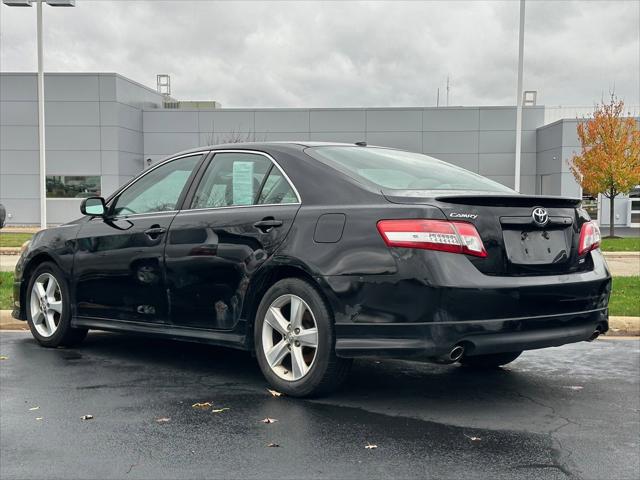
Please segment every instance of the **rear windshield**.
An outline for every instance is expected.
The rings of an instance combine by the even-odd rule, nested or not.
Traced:
[[[515,193],[510,188],[464,169],[425,155],[386,148],[350,146],[324,146],[305,149],[306,153],[328,165],[359,181],[364,181],[385,189],[414,190],[449,190],[502,192]]]

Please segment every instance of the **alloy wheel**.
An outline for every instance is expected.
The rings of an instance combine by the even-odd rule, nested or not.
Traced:
[[[316,321],[313,312],[305,301],[296,295],[287,294],[279,297],[272,302],[267,311],[262,328],[262,347],[267,362],[273,372],[280,378],[290,381],[297,381],[304,377],[310,370],[316,358],[318,347],[318,333]]]
[[[58,282],[52,274],[48,273],[43,273],[38,276],[33,285],[30,298],[30,309],[31,317],[34,326],[39,335],[43,337],[51,337],[57,330],[61,322],[63,305],[61,288]]]

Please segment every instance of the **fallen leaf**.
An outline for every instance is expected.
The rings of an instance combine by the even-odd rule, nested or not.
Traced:
[[[226,408],[212,409],[211,413],[221,413],[225,411],[230,410],[230,408],[224,407]]]
[[[192,408],[201,409],[205,410],[210,408],[212,407],[212,403],[210,402],[204,402],[200,403],[194,403],[192,406]]]
[[[269,447],[276,448],[280,447],[280,445],[276,443],[270,443],[266,446]]]
[[[91,420],[95,417],[93,415],[87,414],[88,415],[83,415],[81,418],[81,420]]]
[[[373,444],[371,444],[367,442],[367,446],[366,444],[365,449],[377,449],[378,447],[377,445]]]
[[[36,417],[36,420],[39,421],[43,420],[43,417]]]
[[[270,393],[271,395],[275,397],[279,397],[282,396],[282,393],[274,390],[268,389],[267,389]]]
[[[261,420],[261,422],[267,424],[271,424],[277,422],[279,420],[267,417],[265,419]]]
[[[569,389],[571,390],[578,391],[583,389],[583,386],[564,386],[563,388]]]
[[[161,417],[154,420],[158,423],[166,423],[170,421],[170,418],[168,417]]]
[[[468,438],[472,441],[480,441],[481,439],[480,437],[470,436],[465,434],[464,436]]]
[[[38,406],[34,406],[36,407],[29,408],[29,411],[32,411],[39,410],[40,407]]]
[[[0,355],[0,360],[6,360],[9,358],[5,355]]]

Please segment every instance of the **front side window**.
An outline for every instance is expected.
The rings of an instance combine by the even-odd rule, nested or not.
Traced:
[[[232,206],[253,205],[256,199],[262,183],[272,166],[272,162],[262,155],[247,153],[220,153],[215,155],[211,163],[208,167],[196,191],[191,208],[211,208]]]
[[[178,201],[189,177],[201,158],[200,154],[176,159],[156,168],[141,178],[120,194],[115,201],[112,207],[112,215],[122,215],[152,213],[176,210]]]
[[[306,153],[356,180],[386,189],[413,190],[454,190],[505,193],[515,193],[512,189],[467,170],[422,154],[384,148],[349,146],[329,146],[325,147],[306,148]]]
[[[101,191],[100,176],[81,176],[59,175],[48,175],[46,178],[46,186],[47,198],[85,198],[95,196],[100,196]]]

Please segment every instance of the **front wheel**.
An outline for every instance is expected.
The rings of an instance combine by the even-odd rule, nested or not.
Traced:
[[[258,362],[265,377],[276,390],[296,397],[315,396],[329,392],[337,388],[345,379],[352,361],[336,357],[334,346],[335,341],[332,315],[327,305],[315,287],[303,280],[292,278],[282,280],[273,285],[266,293],[261,302],[256,315],[254,340]]]
[[[86,337],[87,329],[72,328],[70,324],[71,318],[69,291],[62,271],[53,263],[45,262],[38,266],[32,274],[28,286],[26,307],[28,324],[32,334],[39,344],[46,347],[71,346],[78,344]]]
[[[522,354],[522,350],[517,352],[512,352],[492,354],[464,357],[459,361],[463,366],[476,369],[488,369],[497,368],[507,364],[518,358]]]

